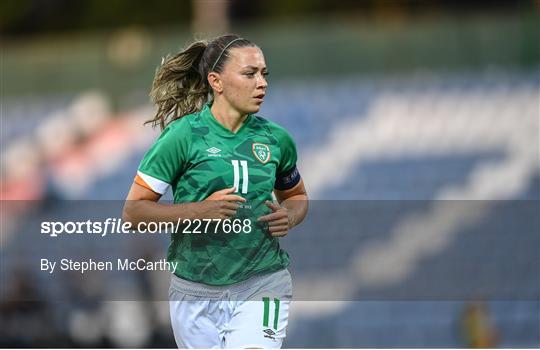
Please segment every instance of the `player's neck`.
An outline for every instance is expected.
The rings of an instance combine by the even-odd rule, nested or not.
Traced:
[[[247,118],[247,114],[242,114],[238,111],[225,104],[218,101],[214,101],[212,105],[211,110],[212,114],[216,120],[226,128],[230,130],[234,133],[238,131],[243,124],[246,118]]]

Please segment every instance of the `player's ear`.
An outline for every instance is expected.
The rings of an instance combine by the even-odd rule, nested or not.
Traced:
[[[211,87],[215,92],[220,93],[223,91],[222,81],[220,77],[219,73],[213,72],[209,72],[207,78],[209,83]]]

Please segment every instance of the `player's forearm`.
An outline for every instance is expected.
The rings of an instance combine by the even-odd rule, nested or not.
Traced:
[[[193,203],[173,204],[165,204],[159,203],[149,200],[127,200],[124,206],[123,215],[123,220],[134,225],[141,223],[145,223],[154,222],[158,223],[163,222],[167,222],[176,223],[180,219],[186,219],[191,220],[202,217],[204,209],[200,202]]]
[[[305,217],[307,213],[308,207],[308,200],[307,195],[303,194],[297,195],[292,196],[281,202],[281,206],[286,207],[288,212],[289,220],[289,227],[291,228],[301,223]]]

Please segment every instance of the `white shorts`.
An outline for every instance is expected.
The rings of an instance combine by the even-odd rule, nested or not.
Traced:
[[[169,292],[171,322],[175,339],[179,348],[245,348],[249,347],[270,348],[280,348],[285,337],[288,320],[289,305],[292,298],[292,285],[290,273],[287,268],[273,273],[254,276],[245,281],[236,284],[225,286],[212,286],[185,280],[173,275]]]

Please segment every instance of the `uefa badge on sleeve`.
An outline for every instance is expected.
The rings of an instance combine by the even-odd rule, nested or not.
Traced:
[[[268,162],[270,160],[271,154],[269,146],[261,143],[253,143],[252,146],[252,151],[256,159],[260,161],[260,162],[264,164]]]

